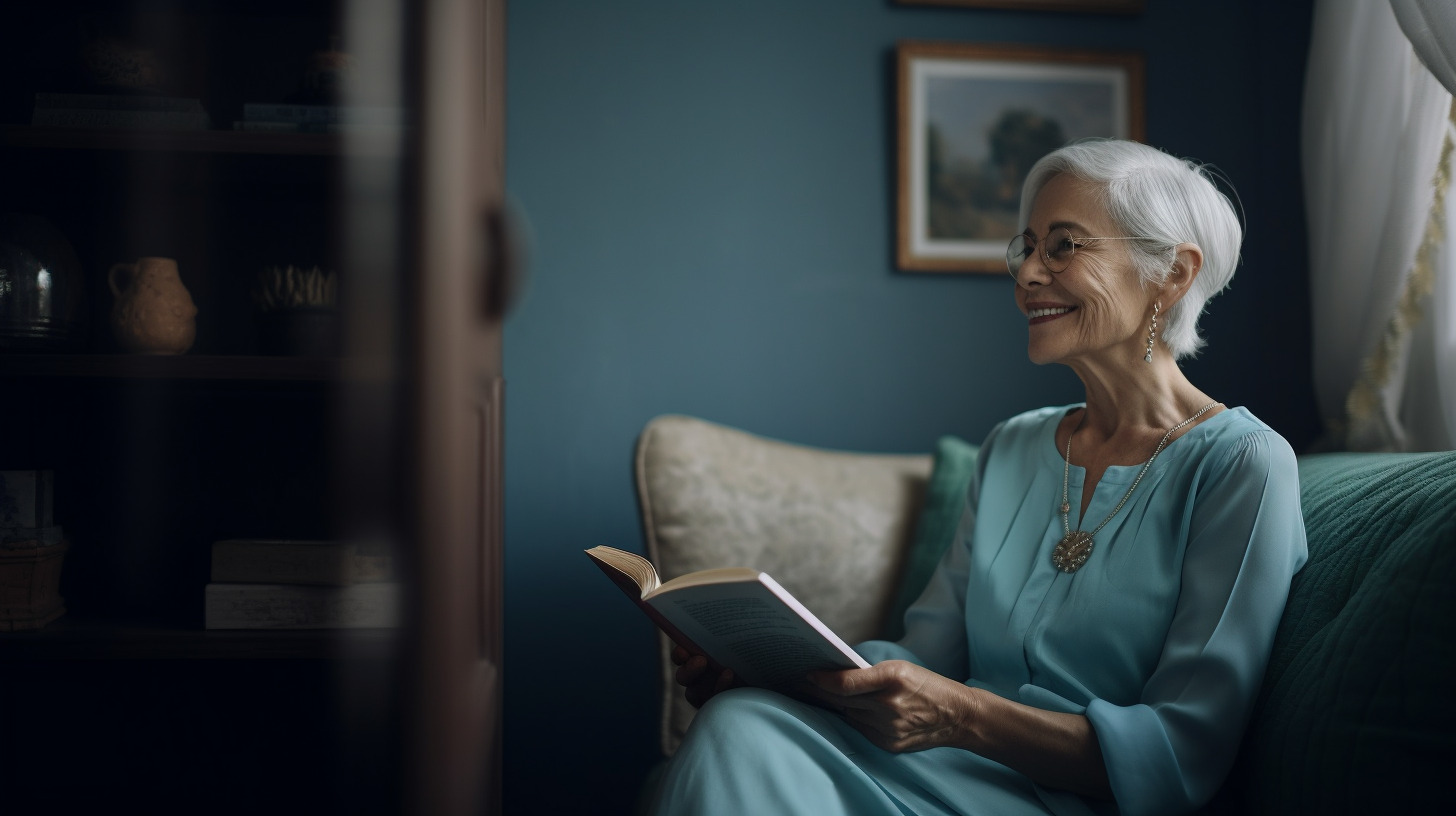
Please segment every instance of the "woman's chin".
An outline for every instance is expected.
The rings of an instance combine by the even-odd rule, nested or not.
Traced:
[[[1060,361],[1062,356],[1060,353],[1043,345],[1033,343],[1028,345],[1028,358],[1034,365],[1044,365],[1056,363]]]

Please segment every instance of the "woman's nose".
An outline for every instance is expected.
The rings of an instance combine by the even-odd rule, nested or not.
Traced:
[[[1050,282],[1052,275],[1051,271],[1047,268],[1039,251],[1033,251],[1023,260],[1014,277],[1018,285],[1025,287],[1036,285],[1044,285]]]

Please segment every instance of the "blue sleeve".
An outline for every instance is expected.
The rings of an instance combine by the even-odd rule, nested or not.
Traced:
[[[1296,461],[1286,441],[1266,430],[1240,437],[1223,456],[1210,456],[1195,484],[1193,498],[1180,523],[1186,544],[1179,598],[1159,663],[1146,684],[1138,704],[1123,707],[1094,698],[1086,710],[1099,742],[1115,796],[1122,814],[1158,814],[1190,811],[1212,798],[1229,770],[1256,698],[1292,578],[1307,558]]]
[[[905,635],[898,642],[870,641],[855,647],[871,664],[893,659],[906,660],[928,668],[945,677],[964,681],[969,676],[969,659],[966,633],[965,598],[969,577],[970,551],[981,484],[999,432],[1004,423],[993,429],[981,446],[965,504],[954,538],[921,595],[905,612]]]

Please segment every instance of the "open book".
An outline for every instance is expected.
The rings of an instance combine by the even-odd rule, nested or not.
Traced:
[[[796,683],[811,671],[822,669],[869,668],[869,664],[769,575],[749,568],[727,568],[698,571],[662,583],[652,563],[639,555],[600,545],[585,552],[674,641],[707,657],[714,664],[731,669],[742,682],[765,688],[781,688]]]

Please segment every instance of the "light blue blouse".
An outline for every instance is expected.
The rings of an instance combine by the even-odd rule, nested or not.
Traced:
[[[1051,552],[1064,533],[1061,515],[1063,461],[1054,433],[1071,406],[1033,411],[1004,422],[985,440],[957,538],[923,596],[906,614],[907,633],[897,646],[863,644],[879,661],[895,655],[1031,706],[1088,715],[1096,732],[1120,809],[1124,814],[1181,812],[1210,799],[1228,771],[1253,705],[1292,578],[1307,557],[1296,461],[1287,442],[1243,408],[1224,410],[1176,439],[1161,453],[1120,512],[1096,536],[1093,554],[1076,573],[1062,573],[1051,564]],[[1096,486],[1083,523],[1079,516],[1085,471],[1073,464],[1068,477],[1071,528],[1093,529],[1120,501],[1142,466],[1110,466]]]
[[[1030,411],[1000,424],[985,440],[957,536],[923,595],[906,613],[906,635],[897,643],[871,641],[857,647],[868,660],[907,659],[947,676],[1038,708],[1086,714],[1095,730],[1121,814],[1166,814],[1193,810],[1213,796],[1232,763],[1259,687],[1292,577],[1307,557],[1295,457],[1287,442],[1243,408],[1225,410],[1191,429],[1163,450],[1127,502],[1096,536],[1094,551],[1079,572],[1064,574],[1051,564],[1051,551],[1062,536],[1063,458],[1054,441],[1057,424],[1075,405]],[[791,812],[805,806],[817,813],[1086,813],[1111,809],[1061,791],[1042,788],[998,764],[952,748],[893,756],[873,747],[839,718],[769,693],[746,690],[718,696],[704,708],[668,773],[661,812],[721,812],[710,803],[730,801],[753,812]],[[1089,531],[1114,509],[1142,467],[1109,467],[1094,490],[1086,515]],[[1085,472],[1074,464],[1069,475],[1070,525],[1076,530]],[[813,800],[785,801],[821,773],[826,781]],[[772,790],[777,798],[755,801],[753,790]],[[822,791],[831,791],[842,807],[826,807]],[[777,774],[783,784],[762,781]]]

